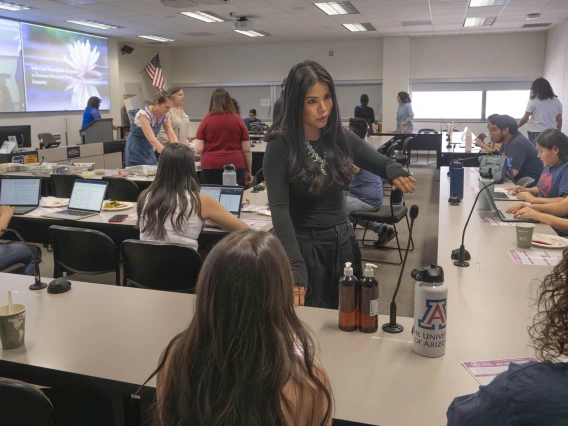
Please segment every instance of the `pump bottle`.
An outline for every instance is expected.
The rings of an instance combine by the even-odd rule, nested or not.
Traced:
[[[358,280],[353,274],[353,270],[351,266],[351,262],[346,262],[344,271],[344,275],[339,282],[339,328],[343,331],[350,332],[356,330],[358,325],[358,309],[357,305],[358,285]]]
[[[377,279],[374,277],[373,268],[377,268],[377,266],[369,263],[367,263],[364,272],[364,277],[360,280],[359,297],[359,331],[367,333],[375,333],[378,329],[379,292]]]

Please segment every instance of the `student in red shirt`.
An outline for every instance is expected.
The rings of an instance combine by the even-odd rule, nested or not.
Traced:
[[[214,90],[211,99],[209,113],[203,118],[198,129],[194,146],[196,154],[201,154],[201,169],[200,184],[222,184],[222,176],[225,165],[231,163],[235,166],[237,173],[237,183],[246,185],[252,182],[251,169],[252,165],[252,157],[249,134],[241,117],[235,113],[235,108],[230,95],[226,90],[219,88]]]

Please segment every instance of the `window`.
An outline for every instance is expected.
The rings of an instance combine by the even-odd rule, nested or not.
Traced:
[[[428,91],[426,92],[412,92],[412,104],[415,120],[426,119],[473,119],[477,120],[481,119],[482,113],[481,108],[483,91]]]
[[[509,115],[516,119],[522,118],[525,113],[530,94],[530,90],[505,90],[501,91],[488,91],[486,97],[486,116],[496,113]]]

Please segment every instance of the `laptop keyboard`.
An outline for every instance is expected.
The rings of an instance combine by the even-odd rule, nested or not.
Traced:
[[[509,197],[507,193],[501,192],[494,192],[494,199],[509,199]]]
[[[519,221],[519,219],[515,219],[514,214],[507,213],[504,211],[500,210],[499,212],[503,219],[510,220]]]

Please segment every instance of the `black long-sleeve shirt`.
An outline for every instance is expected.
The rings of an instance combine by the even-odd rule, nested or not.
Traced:
[[[344,186],[332,183],[329,175],[325,180],[322,189],[316,193],[310,193],[308,187],[297,181],[290,183],[289,162],[289,149],[286,141],[282,139],[274,139],[267,144],[263,166],[264,176],[267,183],[268,197],[274,229],[285,249],[294,273],[296,284],[305,286],[308,282],[306,266],[299,249],[294,228],[315,227],[329,227],[345,222],[348,217],[344,202]],[[380,154],[368,146],[357,136],[345,130],[345,136],[351,148],[353,160],[356,166],[391,181],[397,177],[410,175],[398,163]],[[322,147],[316,147],[319,155],[323,157]]]
[[[364,118],[368,123],[371,129],[372,124],[375,122],[375,114],[373,108],[368,106],[363,107],[359,106],[356,106],[354,110],[354,115],[356,118],[359,117]]]

